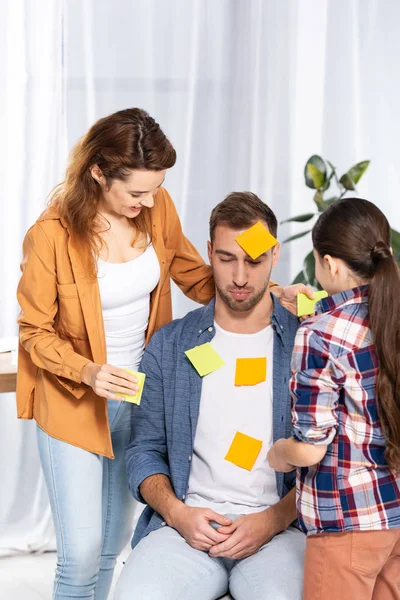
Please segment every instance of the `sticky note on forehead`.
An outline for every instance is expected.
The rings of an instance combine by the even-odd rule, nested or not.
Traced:
[[[260,358],[240,358],[236,359],[235,384],[237,386],[243,386],[256,385],[266,380],[267,360],[265,356]]]
[[[315,303],[329,295],[326,291],[314,292],[314,298],[310,300],[306,294],[300,293],[297,296],[297,316],[301,317],[302,316],[310,315],[315,312]]]
[[[197,346],[189,350],[185,351],[185,353],[188,358],[201,377],[209,374],[222,367],[225,363],[210,343],[206,343],[199,346]]]
[[[276,239],[260,221],[235,238],[237,242],[248,255],[254,260],[258,258],[262,254],[266,252],[271,248],[276,245],[277,241]]]
[[[116,395],[121,396],[128,402],[138,405],[140,405],[143,390],[146,376],[144,373],[132,371],[134,370],[123,369],[138,379],[138,383],[139,389],[135,395],[128,395],[121,393],[116,392]]]
[[[229,461],[237,466],[245,469],[251,471],[257,459],[262,447],[262,441],[258,440],[240,432],[236,432],[234,438],[226,456],[225,455],[225,460]]]

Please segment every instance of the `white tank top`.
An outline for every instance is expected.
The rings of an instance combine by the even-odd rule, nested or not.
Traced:
[[[160,269],[158,260],[153,246],[149,245],[143,254],[128,262],[122,263],[111,263],[98,259],[98,280],[101,298],[107,350],[107,363],[114,366],[136,370],[138,367],[144,351],[145,343],[145,336],[148,324],[150,308],[150,294],[158,284],[160,276]]]

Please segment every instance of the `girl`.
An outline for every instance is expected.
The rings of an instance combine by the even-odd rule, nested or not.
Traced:
[[[298,330],[292,361],[293,437],[276,441],[268,456],[271,466],[280,472],[297,468],[298,514],[301,527],[307,535],[303,600],[379,600],[400,599],[400,276],[391,248],[391,231],[387,219],[375,205],[363,199],[349,198],[335,202],[319,218],[312,231],[316,268],[316,278],[330,296],[318,303],[316,315],[304,322]]]

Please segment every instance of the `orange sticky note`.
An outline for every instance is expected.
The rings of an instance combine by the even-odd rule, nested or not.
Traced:
[[[256,385],[266,380],[266,376],[267,360],[265,356],[260,358],[240,358],[236,359],[235,385],[238,386],[243,386]]]
[[[235,238],[237,242],[248,255],[254,260],[274,246],[277,242],[276,239],[260,221]]]
[[[240,467],[251,471],[262,448],[262,441],[256,439],[239,432],[236,433],[226,456],[224,459]]]

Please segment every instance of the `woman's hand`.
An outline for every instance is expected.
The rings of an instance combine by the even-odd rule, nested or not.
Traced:
[[[284,307],[290,312],[296,316],[297,316],[297,296],[299,293],[303,293],[307,295],[310,299],[314,299],[314,292],[311,287],[303,284],[292,284],[294,285],[285,286],[282,290],[281,296],[279,298],[280,303]],[[309,318],[308,316],[304,318]],[[300,320],[305,320],[303,318]]]
[[[98,396],[110,399],[122,401],[124,398],[116,394],[116,392],[127,395],[135,395],[139,388],[137,379],[125,370],[108,364],[99,365],[90,361],[83,369],[81,375],[82,382],[90,386]]]

